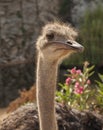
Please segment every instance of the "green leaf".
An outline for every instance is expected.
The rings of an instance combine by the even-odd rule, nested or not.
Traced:
[[[89,73],[88,77],[91,77],[94,73],[94,71],[90,72],[92,73]]]
[[[103,90],[103,83],[100,82],[96,80],[95,82],[98,84],[99,88]]]
[[[99,73],[98,75],[102,82],[103,82],[103,74],[101,74]]]
[[[92,71],[94,69],[95,65],[94,65],[90,67],[88,67],[88,72]]]
[[[61,83],[57,84],[62,88],[64,88],[64,85]]]
[[[99,89],[99,93],[103,96],[103,91],[100,91]]]

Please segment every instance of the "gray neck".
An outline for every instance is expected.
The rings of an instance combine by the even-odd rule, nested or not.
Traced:
[[[57,130],[57,124],[55,114],[54,101],[55,101],[54,97],[55,99],[55,91],[57,72],[57,65],[54,63],[47,62],[45,58],[44,60],[41,56],[38,56],[37,71],[37,83],[36,81],[37,89],[37,102],[39,115],[40,125],[40,130]]]

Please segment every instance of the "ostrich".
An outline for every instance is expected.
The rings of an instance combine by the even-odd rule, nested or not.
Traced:
[[[88,126],[88,121],[86,122],[82,122],[79,120],[80,118],[84,120],[84,117],[88,118],[93,123],[92,119],[96,122],[94,123],[95,125],[97,120],[98,124],[97,122],[98,129],[95,130],[101,130],[102,122],[96,117],[91,113],[91,114],[82,113],[82,114],[76,111],[69,110],[69,109],[64,107],[64,108],[59,104],[57,104],[57,102],[55,106],[55,98],[56,80],[57,75],[58,67],[62,60],[67,57],[72,53],[77,52],[82,52],[84,48],[82,48],[84,47],[75,41],[75,37],[77,36],[77,32],[69,25],[68,25],[61,23],[53,22],[55,23],[50,23],[45,26],[44,27],[41,34],[37,40],[36,45],[38,58],[37,56],[37,73],[36,77],[37,97],[37,104],[38,108],[39,109],[34,109],[34,107],[33,103],[31,104],[27,104],[19,108],[15,111],[11,113],[8,117],[4,119],[0,125],[0,130],[38,130],[40,125],[40,130],[58,130],[59,125],[59,130],[63,130],[65,129],[67,130],[94,130],[94,127],[91,129],[90,124]],[[57,125],[57,124],[56,117],[58,121],[58,125]],[[70,122],[68,126],[68,121],[70,121]],[[56,106],[56,110],[55,112],[55,108]]]
[[[83,46],[79,44],[74,40],[77,35],[77,33],[70,25],[62,24],[64,23],[59,23],[55,22],[57,23],[50,23],[46,25],[43,29],[41,34],[38,39],[36,45],[38,55],[37,66],[37,78],[36,82],[37,92],[37,103],[38,109],[36,109],[34,104],[32,103],[24,105],[19,108],[13,112],[9,114],[6,118],[5,117],[1,123],[0,121],[0,130],[59,130],[89,130],[102,130],[103,128],[103,117],[99,115],[96,115],[91,112],[80,112],[76,110],[73,110],[59,104],[54,101],[56,85],[56,80],[58,67],[60,63],[64,58],[68,57],[71,53],[84,51],[83,50]],[[56,108],[56,113],[55,110],[55,106]],[[40,123],[40,127],[39,129],[39,125]],[[39,118],[38,116],[39,113]]]
[[[40,130],[58,130],[57,125],[55,114],[55,110],[54,103],[55,99],[56,79],[57,75],[58,65],[63,59],[69,55],[74,52],[79,52],[83,51],[83,46],[74,41],[74,37],[75,37],[77,33],[71,27],[64,24],[53,23],[55,24],[50,24],[46,25],[43,29],[42,34],[38,39],[36,45],[38,53],[37,73],[37,102],[39,115],[40,123]],[[45,80],[42,79],[45,78]]]

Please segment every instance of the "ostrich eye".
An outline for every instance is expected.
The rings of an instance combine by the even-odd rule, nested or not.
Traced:
[[[54,37],[54,33],[50,33],[46,34],[46,37],[49,39],[47,40],[52,40]]]

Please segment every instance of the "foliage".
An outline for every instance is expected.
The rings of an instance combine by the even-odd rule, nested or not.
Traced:
[[[101,81],[97,81],[96,79],[97,86],[97,90],[98,92],[96,98],[97,96],[97,104],[98,102],[97,107],[99,108],[103,108],[103,75],[102,74],[98,74],[99,77]],[[100,110],[103,114],[103,109],[101,109]]]
[[[95,94],[95,90],[94,88],[91,92],[91,86],[90,88],[91,82],[89,78],[94,72],[93,71],[94,66],[90,67],[88,67],[88,62],[85,62],[83,69],[83,73],[80,69],[76,69],[76,67],[72,68],[74,69],[68,70],[69,73],[67,74],[67,78],[64,84],[59,84],[61,88],[61,90],[59,91],[57,91],[56,96],[57,96],[56,99],[57,101],[61,102],[66,105],[70,105],[72,107],[77,108],[81,110],[91,108],[94,103],[93,98],[93,97]],[[92,99],[92,102],[91,101]]]
[[[80,29],[80,41],[84,44],[85,48],[84,55],[83,53],[84,60],[88,60],[89,61],[93,64],[101,64],[103,52],[102,50],[103,46],[103,25],[102,27],[103,22],[102,24],[103,18],[103,7],[99,5],[94,11],[92,11],[88,10],[85,15],[82,21],[81,20]],[[87,56],[88,54],[88,58]]]

